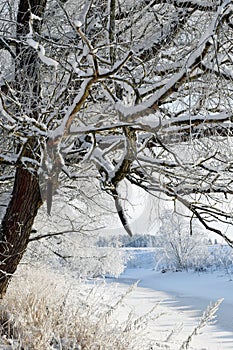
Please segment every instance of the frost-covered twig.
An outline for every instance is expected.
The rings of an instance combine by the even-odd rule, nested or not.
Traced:
[[[189,346],[193,337],[198,334],[199,330],[204,327],[209,323],[215,318],[215,314],[223,300],[224,299],[218,299],[214,304],[210,304],[204,312],[198,324],[194,329],[192,332],[185,341],[184,341],[179,349],[180,350],[185,350],[189,349]]]

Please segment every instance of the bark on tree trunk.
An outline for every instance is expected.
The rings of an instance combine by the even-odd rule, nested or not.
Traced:
[[[0,298],[4,297],[10,278],[15,271],[26,249],[34,220],[38,209],[42,203],[41,198],[38,180],[36,176],[31,173],[27,170],[19,167],[16,171],[15,181],[11,199],[9,204],[1,226],[0,259]]]
[[[38,177],[36,168],[33,173],[22,167],[16,168],[15,180],[11,199],[1,225],[0,234],[0,298],[4,297],[10,278],[15,271],[26,249],[34,220],[37,214],[38,209],[42,203]],[[45,9],[47,0],[20,0],[18,7],[16,33],[16,37],[18,41],[16,47],[15,74],[15,79],[17,92],[17,96],[22,106],[22,112],[30,110],[29,115],[37,119],[40,112],[40,93],[41,89],[40,74],[40,62],[38,58],[38,54],[33,48],[25,46],[21,41],[25,35],[29,33],[29,22],[31,14],[38,16],[43,19]],[[29,158],[38,160],[38,141],[36,137],[25,143],[21,157],[26,156]],[[34,32],[41,33],[42,24],[42,20],[32,20],[31,24]]]

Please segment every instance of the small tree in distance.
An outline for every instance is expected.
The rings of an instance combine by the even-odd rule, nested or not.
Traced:
[[[209,255],[207,243],[208,243],[207,237],[203,236],[200,226],[194,226],[192,234],[190,232],[190,224],[182,216],[178,215],[167,209],[161,215],[161,224],[159,232],[160,238],[160,246],[162,247],[161,258],[161,265],[166,264],[163,266],[176,270],[187,270],[190,268],[195,268],[200,269],[206,266],[206,261],[208,261]]]

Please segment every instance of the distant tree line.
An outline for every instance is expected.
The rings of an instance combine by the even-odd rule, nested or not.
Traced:
[[[100,236],[96,244],[99,247],[136,247],[140,248],[147,247],[156,247],[161,245],[160,238],[157,236],[150,234],[136,234],[132,237],[129,236],[124,234],[120,235],[106,236]]]

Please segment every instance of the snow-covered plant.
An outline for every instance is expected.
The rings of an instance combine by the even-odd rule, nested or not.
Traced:
[[[211,323],[214,322],[215,316],[216,318],[216,313],[221,303],[222,303],[223,299],[219,299],[214,303],[210,304],[207,308],[203,313],[202,317],[201,317],[199,322],[192,332],[185,341],[184,341],[179,349],[180,350],[185,350],[190,349],[190,344],[194,336],[198,334],[202,328]]]
[[[193,228],[192,232],[190,232],[190,225],[183,217],[174,213],[170,210],[164,210],[161,215],[161,225],[159,230],[160,246],[161,247],[156,253],[156,260],[161,267],[179,270],[194,268],[200,270],[207,267],[209,263],[209,253],[207,244],[207,240],[199,226]]]
[[[212,259],[212,268],[219,269],[224,269],[230,280],[232,280],[233,266],[233,253],[232,249],[228,246],[224,244],[216,244],[210,248],[210,252]]]
[[[124,293],[120,293],[112,287],[101,285],[88,285],[71,278],[42,267],[38,268],[20,268],[20,275],[16,276],[11,283],[0,309],[0,349],[19,350],[25,349],[36,350],[69,350],[73,349],[80,350],[148,350],[150,341],[146,339],[144,331],[149,313],[139,318],[130,313],[123,319],[119,319],[116,315],[123,310],[126,297],[133,291],[133,285]],[[106,292],[106,288],[111,289]]]
[[[106,206],[101,197],[101,193],[95,192],[92,185],[88,197],[73,198],[72,200],[66,194],[66,198],[61,198],[61,195],[55,196],[53,207],[54,212],[53,217],[48,217],[45,208],[41,208],[34,226],[34,232],[29,245],[29,249],[26,255],[28,260],[32,263],[34,262],[45,263],[45,261],[54,269],[61,269],[78,277],[93,277],[109,275],[118,276],[125,268],[126,257],[123,251],[112,247],[98,247],[96,244],[99,238],[99,230],[105,226],[105,222],[112,215],[112,211],[106,208],[106,216],[99,215],[100,209],[100,205]]]

